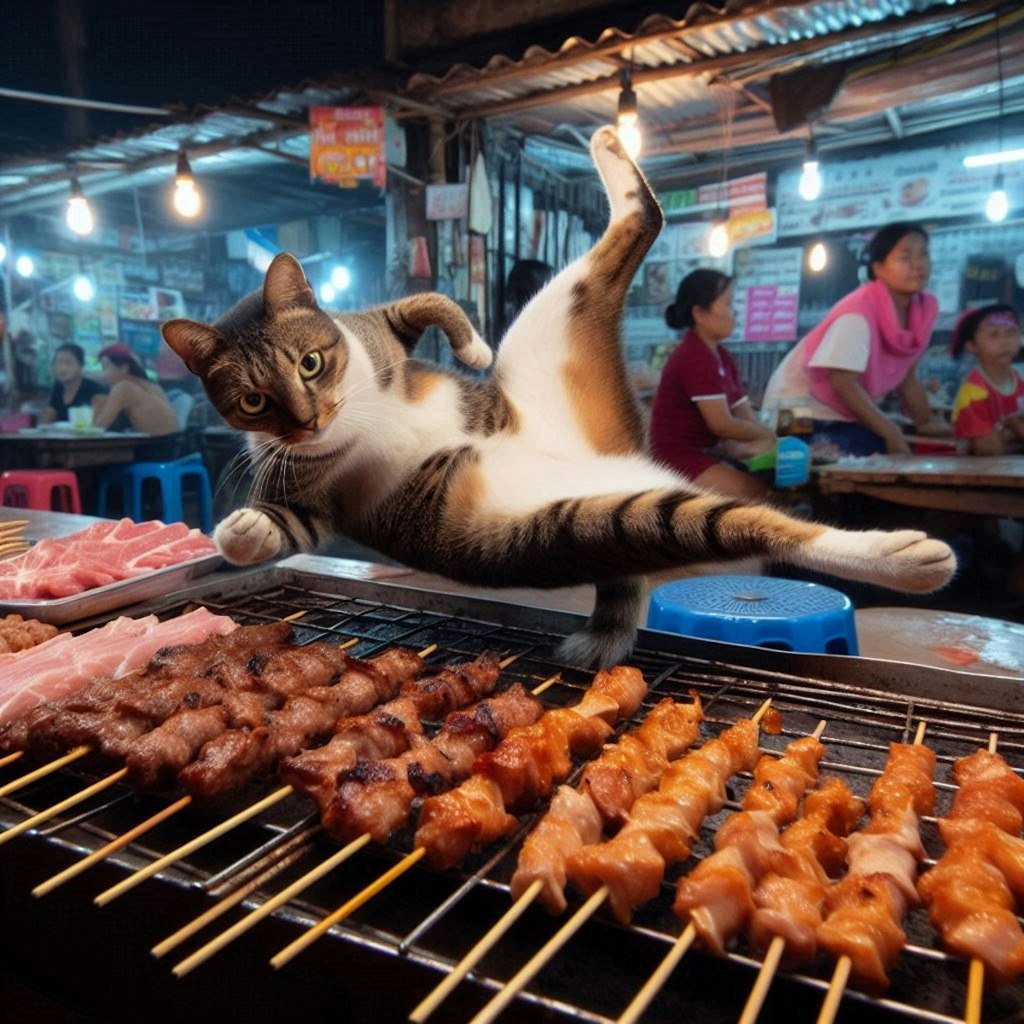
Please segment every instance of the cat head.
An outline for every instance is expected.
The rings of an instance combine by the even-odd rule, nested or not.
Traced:
[[[291,442],[308,439],[332,417],[340,399],[339,389],[349,360],[348,345],[338,324],[319,307],[297,259],[282,253],[270,264],[261,292],[253,292],[211,325],[185,319],[175,319],[162,324],[163,339],[201,380],[213,405],[230,424],[243,430],[264,432]]]
[[[262,291],[253,292],[211,325],[185,319],[170,320],[161,326],[164,340],[203,383],[211,402],[229,424],[242,430],[263,432],[290,444],[312,440],[337,418],[348,398],[357,393],[368,398],[372,376],[378,387],[386,387],[427,326],[437,324],[447,334],[458,356],[471,365],[485,367],[490,361],[491,351],[476,333],[463,311],[451,300],[436,294],[419,294],[361,313],[329,314],[320,308],[297,260],[288,254],[277,255],[268,269]]]

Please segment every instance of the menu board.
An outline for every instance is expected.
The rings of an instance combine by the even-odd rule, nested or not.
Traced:
[[[993,185],[996,170],[992,167],[969,169],[963,167],[963,156],[979,151],[977,144],[909,150],[861,160],[829,160],[828,154],[822,154],[823,198],[810,202],[799,197],[800,167],[780,173],[776,191],[779,237],[858,228],[876,228],[896,220],[929,220],[981,215]],[[1006,191],[1012,195],[1024,190],[1024,162],[1006,164],[1003,169]],[[1024,144],[1024,139],[1006,141],[1006,148]]]

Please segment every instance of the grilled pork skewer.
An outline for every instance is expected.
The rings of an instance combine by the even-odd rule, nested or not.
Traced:
[[[1024,841],[1020,837],[1024,815],[1024,780],[1010,769],[1005,760],[992,749],[984,749],[954,762],[953,779],[959,786],[948,814],[939,820],[939,832],[947,849],[937,863],[919,879],[918,890],[947,949],[982,964],[983,981],[997,986],[1009,983],[1024,971],[1024,934],[1015,912],[1016,901],[1024,902]],[[976,982],[971,988],[974,1000],[980,1000],[980,987]]]
[[[604,826],[625,819],[635,799],[654,788],[667,765],[686,751],[697,738],[703,715],[700,699],[695,691],[693,705],[681,705],[666,697],[650,710],[641,725],[622,736],[617,743],[606,746],[597,759],[587,764],[576,789],[562,784],[556,791],[546,814],[525,838],[510,888],[514,901],[509,910],[468,952],[445,978],[409,1015],[414,1024],[422,1024],[538,896],[551,912],[558,913],[565,909],[565,859],[576,849],[599,838]]]
[[[865,988],[883,991],[888,985],[887,969],[895,962],[907,939],[901,925],[909,905],[918,901],[915,883],[918,864],[925,856],[918,825],[919,816],[933,813],[935,794],[933,779],[936,754],[922,744],[926,723],[920,722],[913,745],[892,743],[884,770],[871,789],[868,800],[869,824],[848,839],[848,873],[827,890],[825,921],[817,930],[818,945],[838,958],[817,1024],[832,1024],[851,974]]]
[[[526,807],[550,791],[555,778],[566,776],[571,768],[570,754],[591,754],[612,729],[608,721],[634,714],[648,689],[638,669],[620,666],[610,672],[600,671],[576,708],[549,709],[536,723],[513,729],[491,753],[483,754],[474,761],[472,777],[458,787],[424,801],[412,853],[360,894],[333,912],[271,959],[275,969],[284,965],[424,856],[450,858],[459,849],[463,858],[484,833],[484,826],[498,824],[497,838],[518,820],[505,811],[505,797],[509,806]],[[487,783],[482,802],[472,784],[482,777]],[[473,817],[471,812],[482,810],[485,815]],[[447,827],[452,827],[452,837],[444,834]],[[430,818],[424,827],[424,814]]]

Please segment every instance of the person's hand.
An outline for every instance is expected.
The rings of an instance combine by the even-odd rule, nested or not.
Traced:
[[[892,429],[886,433],[883,437],[886,447],[887,454],[911,454],[911,448],[909,443],[899,428],[893,425]]]
[[[746,441],[728,440],[723,441],[720,446],[726,455],[737,460],[746,460],[774,450],[778,439],[774,435],[770,437],[761,438]]]

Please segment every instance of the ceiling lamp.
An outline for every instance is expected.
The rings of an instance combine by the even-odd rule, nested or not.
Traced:
[[[72,288],[75,298],[81,302],[86,303],[91,302],[95,296],[95,287],[91,279],[87,276],[79,274],[75,277],[73,283]]]
[[[71,231],[80,236],[90,235],[94,228],[94,218],[88,201],[77,178],[73,176],[70,183],[70,192],[65,215],[66,224]]]
[[[201,195],[196,188],[190,165],[185,151],[181,150],[178,155],[175,176],[175,190],[173,202],[176,211],[185,218],[192,218],[198,215],[201,209],[202,203]]]
[[[330,284],[338,291],[344,291],[351,285],[351,274],[347,267],[339,264],[332,269],[330,275]]]
[[[708,251],[711,256],[715,258],[722,258],[728,253],[730,240],[727,222],[723,221],[719,221],[713,226],[708,239]]]
[[[993,184],[993,189],[988,198],[985,209],[986,216],[990,222],[1002,222],[1009,212],[1009,205],[1004,186],[1004,179],[1001,164],[997,163],[997,169]],[[997,153],[1003,152],[1003,113],[1004,87],[1001,48],[1000,23],[1000,16],[997,9],[995,24],[995,34],[998,80],[998,121],[997,125],[998,137]]]
[[[815,141],[811,135],[807,142],[799,185],[799,194],[805,201],[813,201],[819,198],[823,185],[823,181]]]
[[[634,161],[638,158],[642,144],[642,139],[638,122],[638,104],[636,94],[631,85],[631,67],[626,67],[622,73],[622,88],[619,96],[618,105],[617,128],[620,141],[628,154]]]
[[[981,154],[973,154],[964,158],[962,162],[965,168],[976,168],[995,165],[1024,160],[1024,148],[1017,148]]]
[[[810,249],[808,253],[807,264],[809,270],[814,273],[819,273],[826,268],[828,261],[828,254],[827,249],[823,241],[819,240]]]
[[[320,299],[323,303],[328,304],[334,302],[337,296],[337,290],[331,282],[327,281],[321,284],[319,290]]]

